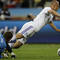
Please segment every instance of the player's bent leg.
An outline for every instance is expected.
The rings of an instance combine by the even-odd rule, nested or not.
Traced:
[[[19,33],[17,34],[16,35],[16,39],[17,39],[13,46],[13,48],[18,48],[24,44],[23,41],[24,36],[20,33]]]
[[[23,45],[20,41],[16,41],[16,43],[14,43],[13,48],[18,48]]]
[[[26,39],[33,35],[34,32],[35,34],[35,28],[33,26],[33,22],[29,22],[25,24],[24,24],[20,31],[16,34],[16,44],[15,42],[13,47],[15,48],[18,48],[26,42]]]

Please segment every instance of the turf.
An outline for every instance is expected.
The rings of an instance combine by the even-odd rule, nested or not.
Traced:
[[[14,51],[16,55],[16,59],[11,59],[10,57],[7,59],[0,59],[3,60],[60,60],[60,56],[57,55],[57,49],[60,48],[60,44],[25,44],[25,45],[21,47],[18,49],[13,49],[13,51]]]

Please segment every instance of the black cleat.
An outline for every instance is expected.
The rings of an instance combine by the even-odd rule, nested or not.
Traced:
[[[16,58],[16,55],[12,55],[11,58]]]

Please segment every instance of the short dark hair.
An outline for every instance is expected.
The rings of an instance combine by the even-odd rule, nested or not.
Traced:
[[[7,43],[13,36],[12,32],[8,31],[9,32],[5,32],[3,35],[3,36],[5,39]]]

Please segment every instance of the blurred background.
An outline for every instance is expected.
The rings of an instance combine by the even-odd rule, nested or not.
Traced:
[[[3,5],[8,5],[5,7],[12,8],[32,8],[41,7],[48,6],[52,0],[0,0],[0,9],[1,7],[2,9]],[[60,3],[60,0],[58,0],[59,1]]]

